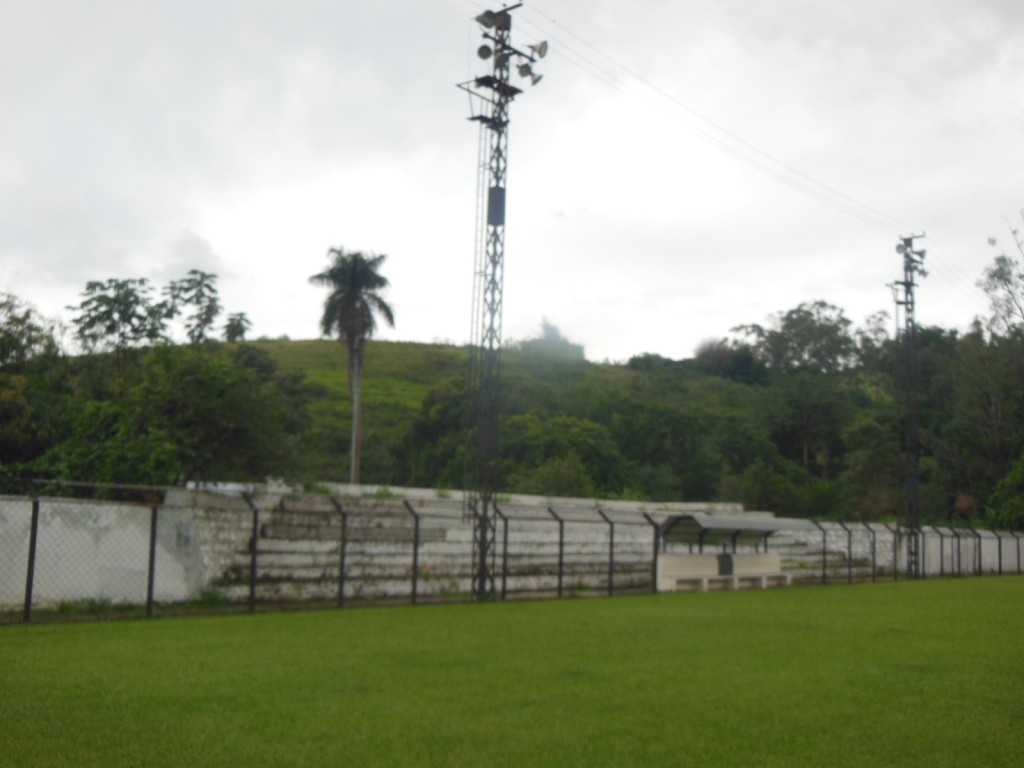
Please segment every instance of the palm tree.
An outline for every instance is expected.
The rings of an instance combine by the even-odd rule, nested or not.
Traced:
[[[365,344],[376,328],[376,314],[380,315],[390,326],[394,326],[394,311],[378,292],[389,285],[389,281],[377,271],[387,256],[345,251],[342,247],[330,248],[327,255],[331,262],[327,270],[309,278],[311,283],[329,288],[330,292],[325,302],[321,323],[322,334],[326,336],[336,335],[346,345],[348,352],[348,378],[352,407],[351,464],[350,482],[357,485],[360,481],[361,439],[361,382]]]

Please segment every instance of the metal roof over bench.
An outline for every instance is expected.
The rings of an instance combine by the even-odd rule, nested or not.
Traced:
[[[704,544],[715,545],[731,544],[734,550],[738,544],[755,546],[776,532],[786,530],[817,530],[816,526],[808,520],[792,518],[780,518],[768,515],[730,516],[694,513],[667,517],[661,525],[661,536],[666,543],[698,544],[702,551]]]

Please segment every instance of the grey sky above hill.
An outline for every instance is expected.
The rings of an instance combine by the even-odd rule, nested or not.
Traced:
[[[838,305],[856,322],[893,305],[888,283],[901,277],[898,235],[926,232],[928,276],[917,291],[919,322],[961,328],[988,308],[975,282],[995,254],[986,238],[1003,237],[1024,206],[1024,15],[1017,0],[694,1],[530,0],[514,13],[513,39],[521,45],[548,39],[551,51],[537,68],[545,78],[512,103],[504,319],[506,340],[536,336],[545,317],[595,360],[622,360],[645,351],[686,358],[703,339],[726,337],[731,328],[818,298]],[[218,274],[225,310],[249,314],[253,336],[315,338],[323,295],[307,278],[324,268],[330,245],[384,253],[397,325],[379,338],[465,343],[469,339],[477,144],[466,96],[454,84],[486,71],[474,16],[489,5],[468,0],[121,1],[5,0],[0,8],[0,287],[65,320],[88,280],[144,276],[159,285],[195,267]]]

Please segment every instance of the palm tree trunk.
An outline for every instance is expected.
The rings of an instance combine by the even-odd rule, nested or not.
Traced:
[[[361,354],[350,352],[350,386],[352,402],[352,423],[350,457],[351,462],[350,477],[350,483],[357,486],[360,482],[361,448],[361,383],[362,363]]]

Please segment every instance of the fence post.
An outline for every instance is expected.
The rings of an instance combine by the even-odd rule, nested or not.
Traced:
[[[962,577],[962,557],[960,537],[956,529],[950,526],[950,530],[954,538],[956,546],[956,574],[958,577]]]
[[[923,579],[927,579],[927,532],[925,527],[920,526],[914,534],[918,536],[919,568],[918,578]]]
[[[502,559],[501,600],[507,600],[508,557],[509,522],[507,517],[499,508],[496,503],[493,508],[497,516],[502,520],[503,530]]]
[[[256,606],[256,588],[258,561],[259,519],[259,511],[248,492],[243,492],[242,496],[252,512],[252,531],[250,543],[250,573],[249,596],[249,612],[254,614]]]
[[[152,618],[155,581],[156,545],[158,526],[158,506],[154,503],[151,508],[149,550],[147,582],[146,613],[147,618]]]
[[[852,539],[852,531],[844,522],[840,521],[839,524],[847,533],[847,558],[848,584],[853,584],[853,569],[852,556],[853,552]]]
[[[412,567],[412,581],[411,602],[414,606],[417,602],[418,580],[418,555],[420,536],[420,515],[417,513],[408,500],[403,500],[403,504],[414,520],[413,558]]]
[[[558,523],[559,527],[558,566],[558,590],[557,594],[560,599],[563,595],[564,557],[564,532],[565,524],[563,519],[556,513],[552,507],[548,507],[548,511]]]
[[[978,576],[983,575],[983,555],[982,538],[979,532],[973,527],[969,526],[968,528],[975,540],[975,562],[974,575]]]
[[[340,540],[339,569],[338,606],[341,609],[344,605],[344,593],[346,569],[347,527],[347,518],[348,514],[341,503],[334,496],[330,496],[329,500],[339,514],[341,523]]]
[[[1017,566],[1017,574],[1021,574],[1021,538],[1014,530],[1009,533],[1015,538],[1017,546],[1017,560],[1016,558]]]
[[[614,592],[614,554],[615,526],[613,521],[598,507],[596,512],[609,524],[609,554],[608,577],[608,595],[612,596]]]
[[[997,540],[998,569],[998,575],[1003,576],[1003,553],[1002,538],[997,530],[992,530]]]
[[[898,560],[899,544],[899,529],[898,524],[894,526],[890,527],[888,523],[883,524],[887,531],[893,534],[893,546],[892,550],[893,554],[892,562],[893,570],[893,580],[898,582],[899,566]]]
[[[30,490],[32,498],[30,538],[25,587],[25,595],[23,609],[23,621],[27,623],[31,622],[35,564],[36,558],[40,509],[40,504],[35,483],[30,483]]]
[[[871,544],[871,564],[872,582],[877,583],[877,561],[876,538],[876,532],[869,522],[864,524],[870,534]]]
[[[940,578],[944,578],[944,534],[940,531],[938,527],[933,525],[931,528],[939,537],[939,574]]]
[[[821,531],[822,537],[822,584],[827,584],[827,536],[824,527],[817,522],[812,520],[811,522]]]
[[[644,512],[643,516],[653,528],[653,552],[651,573],[652,587],[652,593],[657,594],[658,590],[657,581],[660,541],[660,527],[652,518],[649,513]]]

